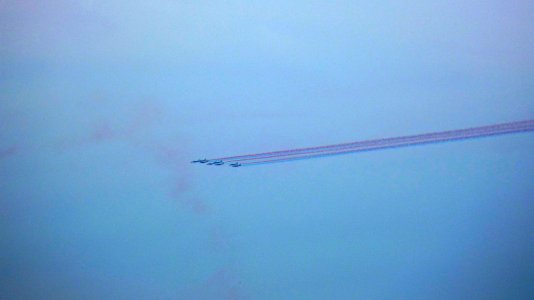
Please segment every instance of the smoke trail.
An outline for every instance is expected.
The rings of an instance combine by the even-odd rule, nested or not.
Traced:
[[[213,159],[228,162],[237,162],[262,159],[313,153],[330,151],[347,150],[362,147],[367,147],[377,145],[388,145],[392,143],[399,143],[415,141],[436,138],[443,138],[467,135],[476,134],[484,134],[487,132],[498,132],[513,131],[521,128],[534,126],[534,120],[526,120],[528,121],[523,121],[499,124],[487,126],[456,130],[400,137],[371,140],[332,145],[313,147],[295,149],[269,152],[237,156],[225,157]]]
[[[364,150],[371,148],[394,146],[398,144],[403,145],[409,145],[413,143],[429,142],[453,139],[461,139],[465,138],[508,133],[511,132],[524,131],[525,127],[528,130],[534,126],[533,121],[528,122],[522,122],[502,124],[497,125],[450,131],[401,137],[365,141],[357,143],[354,143],[354,146],[347,146],[323,147],[322,149],[308,152],[289,152],[274,156],[266,156],[263,158],[274,158],[298,155],[306,155],[318,153],[344,151],[352,151],[361,149]],[[238,160],[241,162],[261,159],[259,158],[254,157]]]
[[[354,147],[347,147],[330,149],[326,148],[319,151],[305,153],[280,155],[275,157],[251,159],[245,159],[251,162],[243,162],[240,166],[248,166],[297,160],[322,157],[335,155],[348,154],[358,152],[378,150],[392,148],[445,142],[485,137],[497,135],[534,131],[534,120],[519,122],[503,124],[459,130],[429,134],[396,138],[376,140],[370,140],[367,144]]]

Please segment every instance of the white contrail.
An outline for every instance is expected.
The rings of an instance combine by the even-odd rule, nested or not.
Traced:
[[[471,134],[479,132],[497,132],[504,132],[508,130],[514,130],[514,128],[533,127],[534,120],[526,120],[528,121],[523,121],[499,124],[472,128],[424,134],[391,138],[361,141],[340,144],[323,146],[311,147],[285,150],[269,152],[235,156],[216,158],[210,160],[221,160],[227,162],[236,162],[250,160],[254,160],[262,158],[270,158],[320,152],[341,150],[342,149],[349,149],[357,147],[364,147],[384,143],[386,144],[400,142],[415,140],[437,138],[444,138],[450,136],[460,136],[464,134]]]
[[[239,161],[242,166],[280,162],[301,159],[315,158],[325,156],[354,153],[356,152],[377,150],[391,148],[424,144],[444,142],[506,134],[530,131],[534,131],[534,120],[526,121],[502,124],[451,131],[394,138],[375,140],[369,140],[355,146],[347,146],[332,148],[326,148],[311,152],[295,153],[289,153],[275,156],[260,158],[249,158]]]
[[[399,137],[362,141],[340,144],[323,146],[303,148],[285,150],[253,154],[217,158],[208,160],[213,162],[218,161],[225,163],[228,162],[239,163],[240,166],[286,161],[290,160],[310,158],[328,155],[333,155],[350,153],[413,145],[450,141],[481,137],[519,132],[530,131],[534,130],[534,120],[521,121],[463,129]]]

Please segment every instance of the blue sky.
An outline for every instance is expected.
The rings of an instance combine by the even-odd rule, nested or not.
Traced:
[[[524,298],[533,293],[532,179],[534,175],[533,136],[529,133],[462,142],[408,148],[246,168],[211,168],[188,164],[191,159],[251,153],[477,126],[534,118],[534,5],[528,1],[410,1],[395,3],[388,1],[131,1],[6,1],[0,3],[0,293],[8,298],[269,299],[423,299]]]

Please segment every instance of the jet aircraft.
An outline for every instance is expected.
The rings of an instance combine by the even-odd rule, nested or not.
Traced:
[[[199,159],[197,160],[191,161],[191,163],[206,163],[210,161],[206,159]]]

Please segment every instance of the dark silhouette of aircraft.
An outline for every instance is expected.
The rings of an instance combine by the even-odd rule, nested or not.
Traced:
[[[191,161],[191,163],[206,163],[210,161],[206,159],[199,159],[197,160]]]

